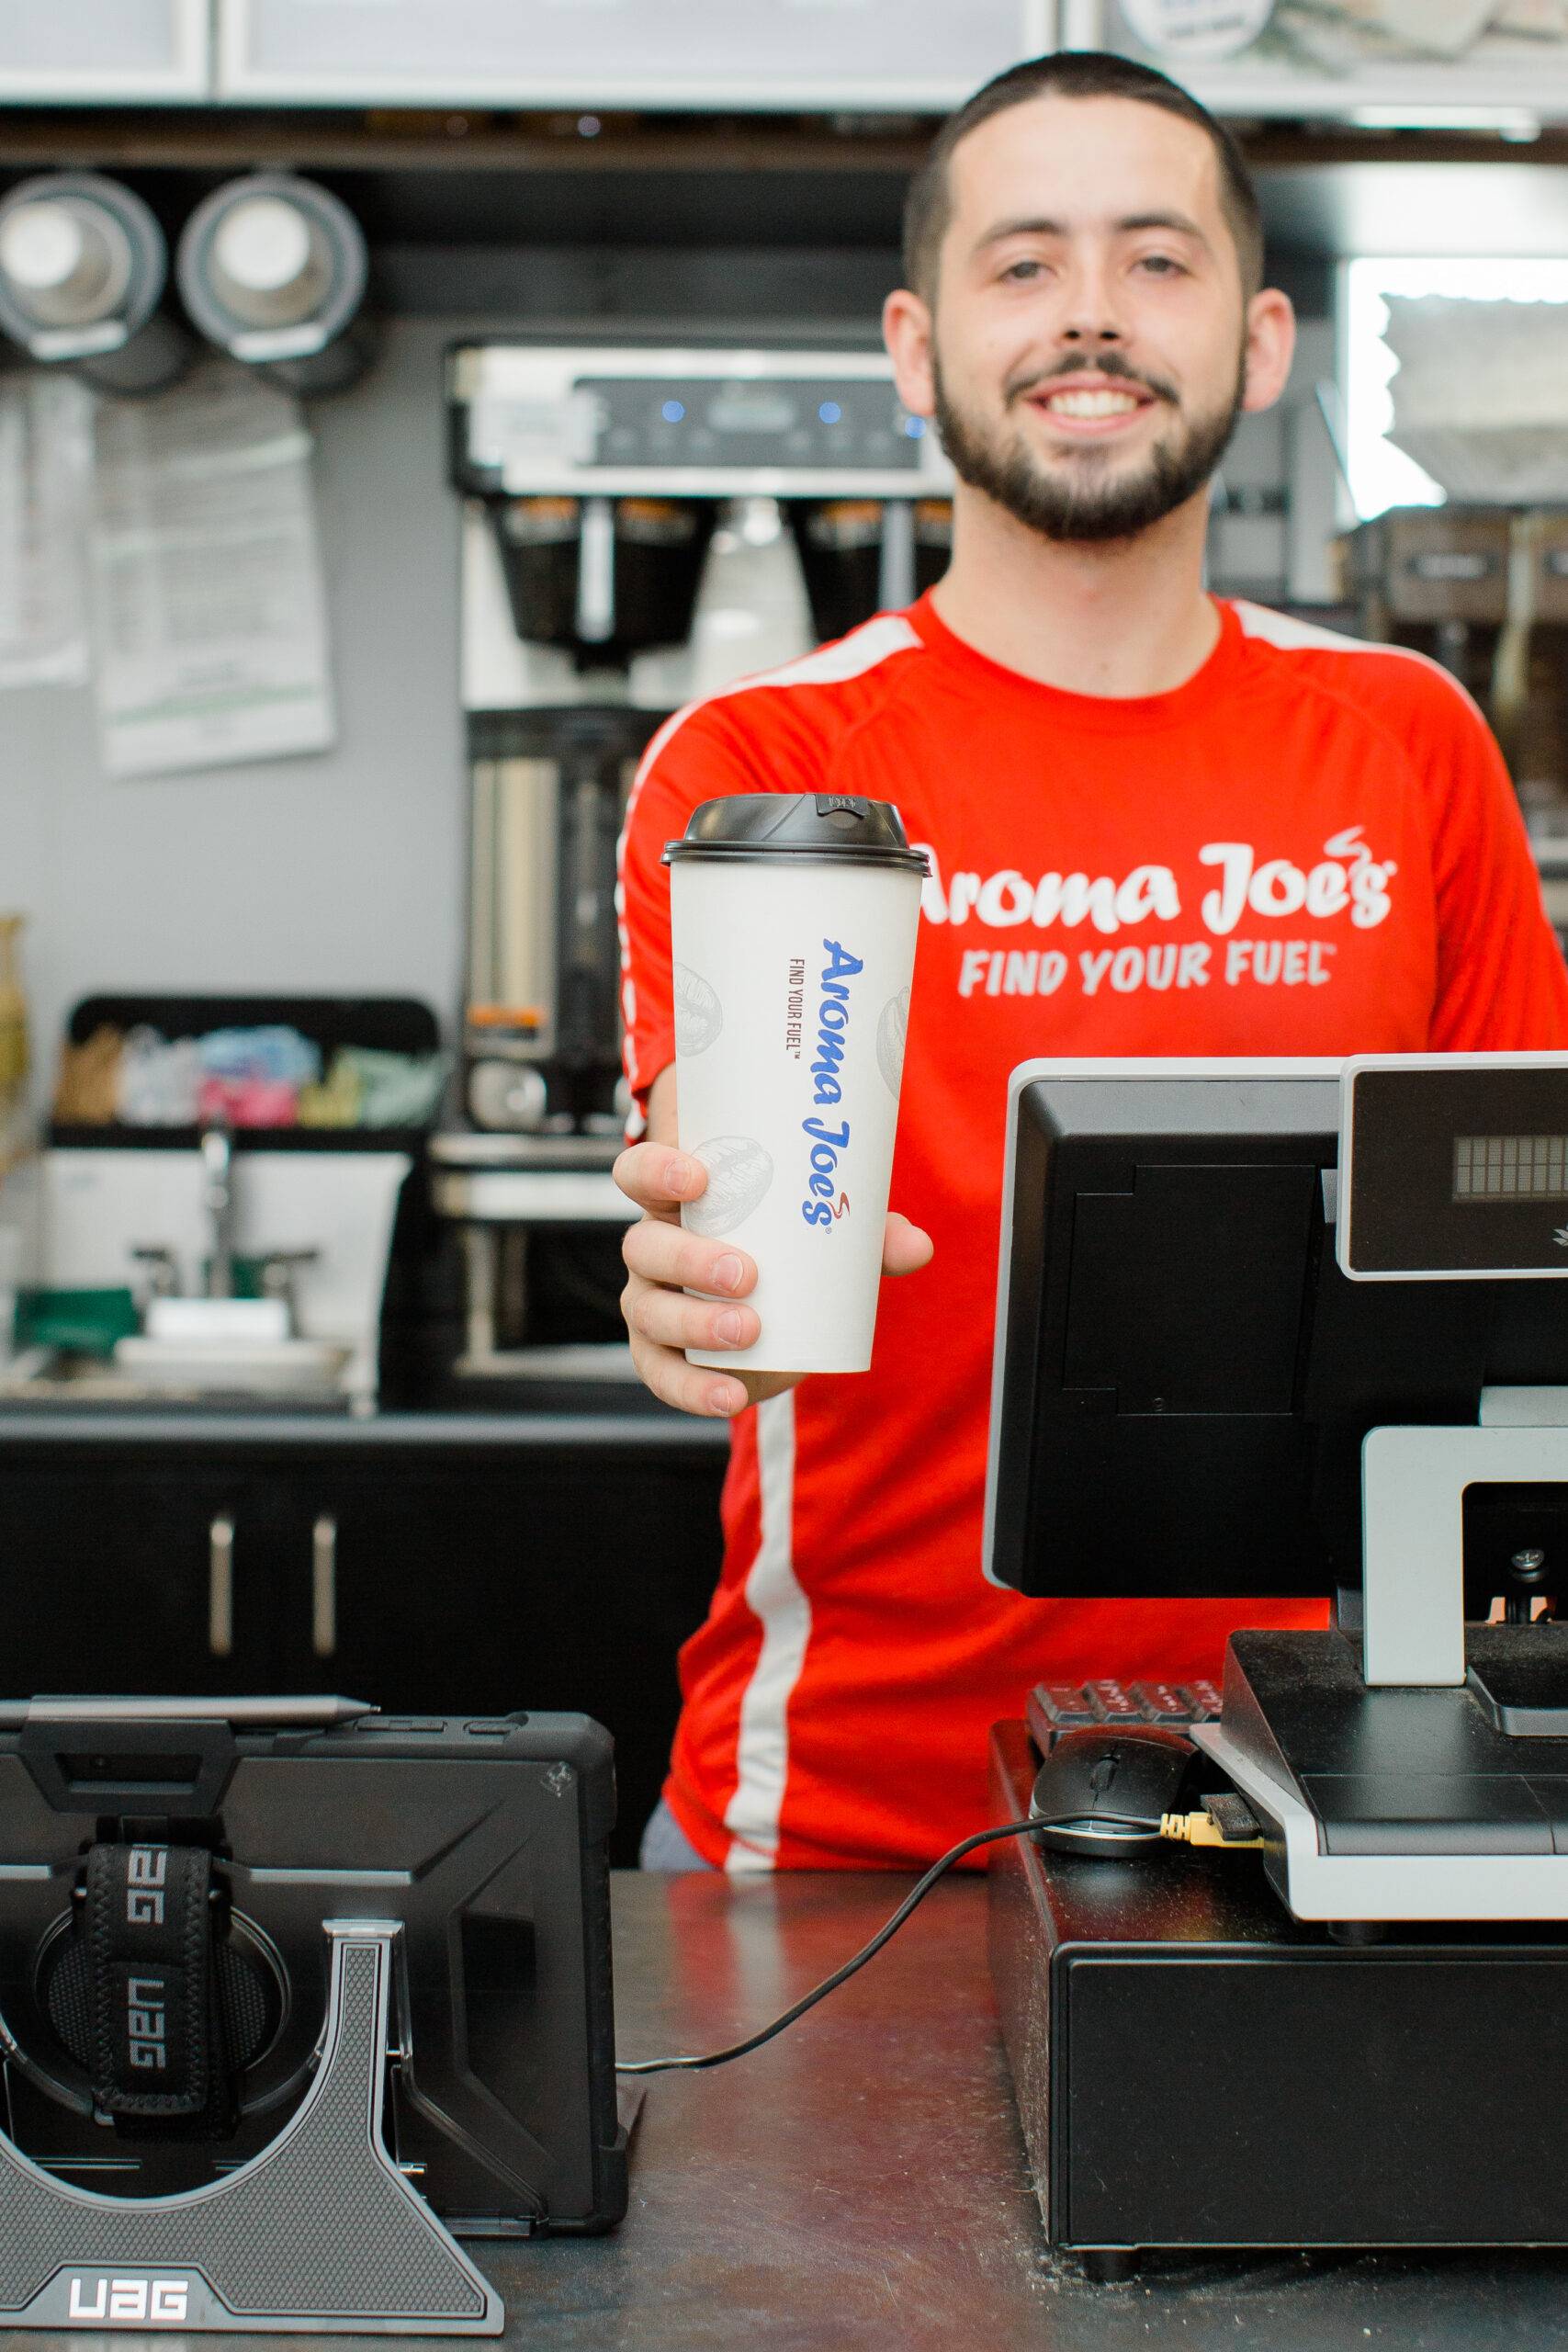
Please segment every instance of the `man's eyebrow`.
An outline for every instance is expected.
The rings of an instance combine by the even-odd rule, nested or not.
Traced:
[[[1114,233],[1130,233],[1151,229],[1165,229],[1191,238],[1205,248],[1210,248],[1210,240],[1196,220],[1179,209],[1168,209],[1145,211],[1118,219],[1111,224]],[[1070,233],[1066,222],[1045,217],[1018,217],[994,224],[976,243],[973,250],[977,254],[1012,237],[1030,234],[1063,238]]]
[[[1010,219],[994,225],[975,242],[974,252],[978,253],[1010,237],[1026,234],[1051,236],[1063,236],[1068,233],[1065,224],[1055,220],[1036,217]]]
[[[1190,216],[1177,209],[1170,209],[1145,212],[1119,219],[1114,225],[1117,233],[1129,233],[1152,229],[1166,229],[1191,238],[1207,248],[1210,241],[1199,223]]]

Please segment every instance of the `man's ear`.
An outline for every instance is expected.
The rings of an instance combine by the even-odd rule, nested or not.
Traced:
[[[1265,411],[1278,402],[1288,382],[1295,346],[1296,330],[1293,308],[1288,296],[1279,289],[1266,288],[1254,296],[1248,305],[1245,385],[1242,405],[1247,413]]]
[[[893,364],[895,384],[905,409],[912,414],[929,417],[935,412],[935,394],[931,313],[923,299],[907,288],[889,294],[883,310],[883,337]]]

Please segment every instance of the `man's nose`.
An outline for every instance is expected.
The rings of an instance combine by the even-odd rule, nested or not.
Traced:
[[[1094,261],[1083,260],[1070,273],[1064,288],[1065,298],[1057,329],[1063,343],[1074,346],[1116,345],[1125,338],[1125,327],[1108,272]]]

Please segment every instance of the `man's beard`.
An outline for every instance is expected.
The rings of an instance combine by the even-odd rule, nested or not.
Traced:
[[[934,364],[935,420],[943,447],[959,478],[999,504],[1027,528],[1055,541],[1097,543],[1131,537],[1147,529],[1192,498],[1212,478],[1241,413],[1245,384],[1245,352],[1232,398],[1223,409],[1190,420],[1177,441],[1156,447],[1143,468],[1119,474],[1094,464],[1099,453],[1091,447],[1067,457],[1059,470],[1053,469],[1027,446],[1021,435],[987,436],[947,397],[939,363]],[[1008,404],[1060,375],[1092,373],[1137,384],[1180,411],[1175,389],[1138,373],[1112,352],[1092,362],[1079,357],[1011,390]]]

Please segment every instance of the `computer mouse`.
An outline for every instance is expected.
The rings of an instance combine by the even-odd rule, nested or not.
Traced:
[[[1111,1726],[1068,1730],[1058,1736],[1036,1775],[1032,1799],[1032,1814],[1041,1824],[1039,1841],[1063,1852],[1127,1859],[1149,1853],[1161,1845],[1160,1822],[1163,1815],[1182,1811],[1200,1756],[1192,1742],[1179,1731],[1151,1725]]]

